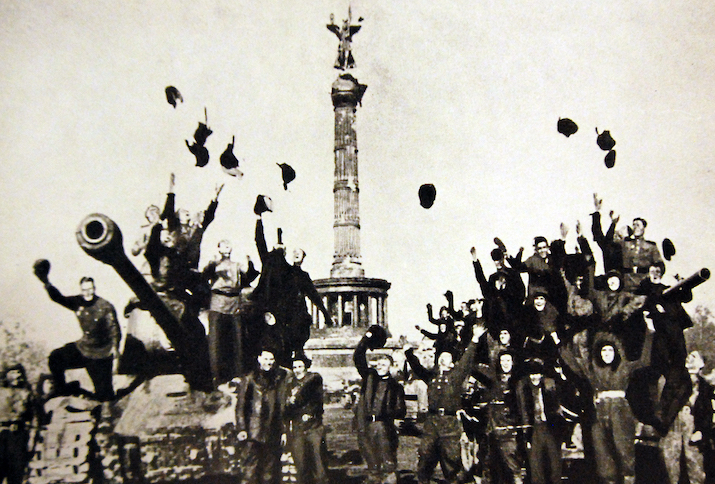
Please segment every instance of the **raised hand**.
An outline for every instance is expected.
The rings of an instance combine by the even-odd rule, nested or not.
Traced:
[[[598,198],[598,197],[597,193],[593,193],[594,207],[597,212],[601,210],[603,200]]]
[[[567,226],[562,222],[561,224],[560,222],[560,229],[561,239],[565,240],[569,230]]]

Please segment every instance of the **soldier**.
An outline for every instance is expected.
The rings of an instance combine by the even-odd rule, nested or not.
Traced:
[[[558,274],[555,267],[554,261],[551,255],[551,248],[546,238],[542,236],[538,236],[534,238],[534,254],[529,257],[522,263],[516,264],[515,270],[522,272],[527,272],[529,276],[527,296],[531,301],[535,296],[535,292],[539,291],[552,296],[554,295],[552,288],[558,282],[557,278]]]
[[[516,361],[514,353],[509,350],[502,350],[498,355],[496,369],[485,365],[480,365],[475,369],[481,378],[487,380],[489,397],[488,412],[488,442],[489,448],[486,472],[489,477],[495,477],[494,472],[498,470],[497,464],[504,464],[498,467],[506,468],[508,474],[507,479],[513,480],[514,484],[522,484],[524,477],[522,466],[522,458],[517,438],[523,434],[519,429],[518,407],[515,389],[517,372],[515,368]],[[497,479],[493,482],[501,482]]]
[[[473,261],[475,276],[480,286],[484,300],[487,324],[491,331],[495,328],[506,329],[513,333],[516,329],[515,324],[524,299],[525,289],[523,282],[519,273],[505,265],[503,250],[497,249],[492,250],[491,256],[497,270],[487,280],[480,261],[477,257],[476,250],[473,246],[470,251]]]
[[[527,362],[527,375],[517,383],[517,393],[521,422],[525,429],[527,448],[527,453],[532,484],[559,484],[561,480],[561,450],[562,434],[565,429],[565,422],[560,413],[560,393],[555,380],[544,376],[544,363],[537,358]]]
[[[83,332],[81,339],[54,350],[50,354],[48,364],[54,379],[56,389],[59,394],[67,394],[68,390],[64,374],[67,369],[85,368],[94,384],[96,398],[102,401],[112,400],[115,396],[113,388],[112,376],[119,358],[118,349],[120,338],[120,330],[114,306],[103,298],[96,296],[94,280],[90,277],[82,277],[80,281],[81,295],[65,296],[48,281],[49,263],[43,264],[39,260],[35,265],[35,274],[42,281],[49,296],[53,301],[75,312]]]
[[[323,415],[323,380],[320,374],[307,371],[312,361],[305,356],[300,356],[293,360],[294,377],[288,387],[288,398],[285,415],[289,447],[293,456],[299,478],[300,484],[327,484],[328,480],[324,463],[325,439],[325,430],[322,419]]]
[[[240,483],[251,484],[278,484],[280,471],[281,446],[286,443],[286,435],[282,433],[284,408],[287,401],[287,386],[290,375],[290,370],[277,366],[273,350],[265,347],[258,356],[258,367],[239,381],[237,388],[236,420],[237,439],[244,444],[244,459]]]
[[[0,387],[0,482],[5,481],[9,484],[22,484],[24,473],[28,460],[29,425],[32,419],[32,394],[27,381],[24,367],[20,363],[7,368],[4,373]]]
[[[648,276],[649,267],[650,267],[658,262],[662,262],[662,258],[656,243],[651,241],[645,240],[644,234],[647,223],[643,218],[635,218],[633,221],[633,235],[623,240],[621,244],[622,249],[624,280],[624,290],[631,292],[637,288],[640,282]]]
[[[457,413],[461,408],[461,396],[463,383],[469,375],[476,352],[477,344],[485,332],[485,327],[475,327],[471,342],[458,362],[454,365],[451,352],[442,352],[439,356],[436,370],[426,370],[415,355],[411,347],[407,348],[405,355],[416,376],[428,384],[428,413],[420,443],[417,475],[419,484],[428,484],[438,462],[446,479],[451,482],[466,482],[466,474],[462,468],[460,438],[463,430]]]
[[[594,339],[593,350],[589,356],[582,355],[578,356],[568,347],[562,347],[560,355],[563,361],[569,369],[588,382],[594,396],[593,404],[595,417],[591,423],[591,428],[597,471],[603,483],[615,483],[621,481],[625,484],[633,484],[635,480],[635,433],[636,421],[626,397],[626,391],[635,371],[650,364],[651,349],[655,330],[652,320],[644,313],[644,318],[648,329],[639,360],[632,361],[626,360],[622,344],[618,337],[607,333],[598,333]]]
[[[288,297],[288,303],[291,307],[288,313],[290,318],[287,324],[288,335],[287,340],[291,345],[290,350],[301,356],[305,344],[310,337],[310,331],[312,323],[312,318],[306,306],[306,298],[310,300],[324,316],[326,323],[331,322],[331,317],[312,281],[309,274],[301,268],[306,255],[304,249],[296,248],[292,254],[292,264],[290,274],[291,282]]]
[[[685,457],[685,465],[688,481],[692,484],[701,484],[705,482],[705,477],[703,455],[699,447],[708,444],[704,440],[704,433],[710,433],[713,425],[713,387],[704,380],[700,374],[705,362],[698,351],[693,351],[688,355],[685,365],[690,376],[692,387],[692,391],[687,402],[680,411],[666,436],[660,441],[660,445],[671,484],[676,484],[680,483],[681,455]],[[708,467],[712,467],[712,462],[708,462]]]
[[[379,355],[374,368],[368,366],[366,352],[368,348],[373,349],[383,346],[386,338],[385,330],[379,326],[373,325],[368,330],[356,347],[354,354],[355,367],[362,378],[359,400],[355,408],[355,417],[360,451],[367,464],[369,482],[373,484],[389,482],[396,483],[398,436],[394,421],[405,417],[406,411],[404,388],[390,373],[390,368],[393,363],[392,357],[385,354]]]
[[[246,263],[231,260],[232,247],[229,240],[221,240],[218,245],[219,256],[210,262],[204,269],[204,275],[211,285],[211,297],[209,311],[209,351],[212,374],[215,383],[223,383],[243,373],[243,339],[242,308],[247,302],[247,292],[251,282],[259,275],[249,257]]]

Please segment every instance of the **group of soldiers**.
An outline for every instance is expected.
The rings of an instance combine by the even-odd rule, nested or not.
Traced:
[[[596,258],[577,224],[578,249],[570,255],[565,251],[566,226],[561,225],[561,238],[550,243],[543,237],[534,238],[534,254],[522,262],[522,250],[512,257],[497,237],[491,255],[496,271],[487,278],[474,247],[470,255],[483,298],[463,302],[461,311],[455,311],[453,293],[446,291],[447,305],[441,308],[439,318],[434,318],[430,304],[427,313],[437,331],[432,332],[417,326],[425,338],[434,340],[434,361],[425,365],[410,347],[406,348],[406,378],[425,381],[427,405],[419,452],[417,475],[419,484],[429,482],[438,463],[447,482],[531,483],[558,483],[562,476],[562,447],[568,448],[576,421],[581,424],[585,462],[600,483],[634,483],[636,478],[635,437],[660,447],[671,483],[677,484],[681,477],[681,453],[690,483],[715,482],[715,392],[701,374],[705,364],[699,351],[687,352],[683,330],[693,325],[681,304],[692,299],[691,289],[710,275],[697,275],[667,287],[661,280],[666,267],[656,244],[643,238],[647,222],[637,217],[624,235],[616,233],[618,217],[611,212],[611,226],[604,235],[600,223],[601,199],[594,195],[595,211],[591,214],[593,237],[603,252],[604,275],[595,277]],[[361,396],[384,407],[370,406],[365,427],[386,426],[386,431],[369,430],[358,434],[367,443],[360,448],[373,449],[395,444],[393,418],[404,411],[404,406],[385,407],[388,383],[383,396],[373,394],[381,367],[378,360],[374,375],[361,371],[364,380]],[[395,453],[380,452],[382,461],[372,464],[366,449],[365,460],[382,482],[395,467]],[[523,273],[528,273],[528,285],[523,284]]]
[[[434,340],[434,358],[426,362],[411,345],[403,348],[406,364],[399,379],[393,376],[394,359],[385,349],[369,364],[367,352],[385,345],[385,329],[371,326],[354,351],[354,363],[362,382],[355,408],[355,427],[370,482],[396,482],[399,438],[396,423],[406,416],[404,381],[424,381],[426,396],[418,455],[417,482],[429,483],[438,464],[447,482],[560,482],[562,473],[562,446],[567,446],[576,421],[581,423],[585,460],[602,483],[634,483],[636,428],[641,439],[659,440],[672,484],[678,483],[682,453],[691,484],[715,480],[714,392],[701,373],[705,363],[698,352],[687,353],[683,331],[692,324],[681,304],[691,299],[692,277],[669,288],[661,281],[666,267],[656,244],[644,239],[646,220],[635,218],[628,234],[618,235],[614,213],[609,230],[603,234],[600,218],[602,201],[595,195],[591,231],[602,252],[604,275],[596,276],[597,260],[577,224],[578,251],[566,253],[566,227],[562,225],[560,238],[549,243],[543,236],[534,238],[534,254],[522,261],[522,250],[512,257],[498,237],[490,254],[496,270],[488,278],[474,248],[470,252],[482,297],[466,301],[457,312],[451,290],[437,319],[428,311],[435,333],[418,327],[426,338]],[[288,444],[302,482],[327,483],[323,418],[323,379],[313,371],[302,348],[310,335],[311,318],[306,308],[307,297],[331,320],[302,264],[305,253],[298,248],[287,258],[280,239],[270,252],[265,240],[262,215],[270,210],[269,199],[260,195],[255,204],[257,249],[262,263],[260,273],[249,259],[232,261],[230,241],[218,243],[219,256],[198,270],[201,240],[217,209],[220,185],[207,209],[192,224],[187,212],[175,209],[173,174],[164,210],[147,209],[146,235],[134,246],[134,255],[144,254],[147,262],[146,280],[178,320],[187,311],[207,311],[210,369],[213,388],[227,382],[236,396],[236,436],[241,445],[241,482],[275,483],[279,479],[281,454]],[[114,306],[95,294],[94,279],[82,277],[79,296],[65,296],[49,282],[49,262],[41,260],[33,267],[52,300],[75,312],[83,332],[82,339],[52,351],[49,358],[51,396],[85,392],[64,379],[67,368],[85,368],[95,386],[92,397],[104,402],[118,398],[111,378],[126,362],[131,339],[120,331]],[[1,402],[3,476],[13,483],[12,449],[28,449],[25,430],[31,393],[20,367],[6,369]],[[124,315],[145,309],[142,300],[131,300]],[[140,343],[136,355],[151,350]]]
[[[276,245],[269,252],[263,229],[263,214],[272,211],[269,197],[259,195],[254,206],[256,246],[261,260],[261,271],[256,270],[249,256],[243,262],[231,260],[232,248],[228,239],[218,243],[218,256],[198,270],[204,233],[214,219],[223,185],[219,185],[207,209],[192,217],[187,210],[175,208],[175,178],[172,173],[164,210],[150,205],[145,214],[148,222],[141,237],[131,249],[134,256],[144,255],[143,277],[178,324],[180,341],[172,341],[165,338],[144,338],[146,327],[158,322],[146,316],[151,310],[150,304],[138,297],[131,299],[124,309],[124,316],[134,320],[134,333],[121,331],[115,308],[110,302],[96,294],[95,281],[90,276],[79,279],[80,295],[66,296],[49,281],[50,263],[45,258],[35,262],[33,269],[51,300],[74,312],[83,331],[80,339],[53,350],[48,357],[49,375],[43,375],[41,384],[50,386],[40,399],[48,400],[58,396],[84,396],[103,402],[109,402],[121,397],[158,371],[176,372],[177,359],[172,357],[174,342],[183,344],[183,350],[195,348],[195,359],[201,358],[201,340],[206,341],[206,332],[198,317],[202,312],[208,321],[207,375],[193,375],[183,369],[190,385],[208,391],[234,379],[243,382],[235,388],[243,395],[251,394],[246,384],[267,381],[259,369],[274,365],[277,373],[297,365],[296,359],[302,359],[304,369],[310,366],[302,348],[310,335],[311,318],[306,306],[306,298],[310,298],[330,321],[329,315],[309,276],[301,267],[306,252],[297,248],[288,256],[282,243],[280,229]],[[5,370],[0,403],[2,433],[0,449],[0,472],[10,483],[21,482],[31,446],[27,435],[36,398],[30,391],[22,368],[22,378],[15,378],[16,367]],[[299,402],[305,399],[322,401],[322,379],[296,370],[290,377],[296,388],[300,382],[309,383],[310,394],[306,397],[296,390],[289,395]],[[93,391],[82,387],[78,381],[66,381],[66,370],[85,368],[93,384]],[[132,374],[136,377],[131,387],[115,390],[112,377],[118,373]],[[305,431],[314,423],[303,420],[291,426]],[[249,414],[237,412],[237,422]],[[248,458],[245,475],[251,475]],[[211,385],[198,385],[207,380]],[[258,433],[267,435],[262,427]],[[258,278],[255,288],[250,285]]]

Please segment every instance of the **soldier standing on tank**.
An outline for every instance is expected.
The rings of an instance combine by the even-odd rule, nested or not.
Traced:
[[[277,365],[273,350],[265,347],[258,356],[258,367],[239,381],[237,388],[236,419],[237,440],[243,445],[242,460],[240,484],[278,484],[280,473],[280,460],[282,446],[286,444],[286,436],[283,432],[283,414],[287,400],[287,385],[292,375],[290,371]]]
[[[245,263],[231,260],[232,247],[229,240],[221,240],[218,245],[219,256],[210,262],[204,269],[204,275],[211,285],[211,298],[208,316],[209,320],[209,352],[212,375],[215,383],[220,384],[242,374],[244,365],[242,310],[247,302],[247,293],[251,282],[259,275],[249,257]]]
[[[325,429],[323,425],[323,380],[320,374],[307,371],[311,364],[311,360],[304,356],[294,358],[293,365],[294,378],[289,382],[288,399],[286,406],[285,419],[286,428],[285,432],[288,436],[289,447],[293,456],[300,482],[304,484],[328,484],[324,456],[326,448],[325,437]]]
[[[54,350],[50,354],[48,364],[54,380],[56,389],[59,394],[66,394],[68,390],[64,374],[67,369],[85,368],[94,385],[96,398],[101,401],[111,400],[115,397],[112,378],[119,355],[120,330],[114,306],[106,300],[96,295],[94,280],[90,277],[82,277],[80,281],[81,295],[65,296],[48,281],[49,261],[36,261],[34,269],[36,276],[42,281],[49,296],[53,301],[75,312],[83,332],[81,339]]]
[[[651,241],[645,240],[644,234],[647,223],[643,218],[638,217],[633,220],[633,235],[623,240],[622,246],[624,281],[624,290],[632,292],[637,288],[641,281],[648,277],[649,267],[659,262],[662,262],[662,258],[656,243]]]
[[[5,481],[9,484],[22,484],[25,468],[28,462],[29,425],[32,419],[32,393],[27,381],[24,366],[16,363],[5,370],[0,386],[0,482]]]

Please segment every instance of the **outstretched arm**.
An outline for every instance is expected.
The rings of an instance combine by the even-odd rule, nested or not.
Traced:
[[[262,263],[265,263],[268,253],[267,245],[266,244],[263,225],[261,217],[257,218],[255,233],[255,240],[260,259]]]
[[[414,348],[408,348],[405,352],[406,362],[409,364],[417,378],[426,382],[430,381],[433,375],[431,371],[425,368],[414,353]]]
[[[51,300],[63,306],[64,307],[73,311],[76,311],[79,307],[74,298],[69,297],[65,296],[54,286],[48,281],[44,286]]]
[[[369,330],[358,344],[354,352],[353,358],[355,366],[358,372],[363,379],[367,378],[369,372],[369,368],[366,355],[368,338],[371,336],[371,332]]]

